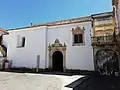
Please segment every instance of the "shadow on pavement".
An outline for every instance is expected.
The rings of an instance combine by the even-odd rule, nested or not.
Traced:
[[[95,75],[91,76],[91,77],[84,81],[76,87],[72,90],[120,90],[120,77],[110,76],[106,76]]]

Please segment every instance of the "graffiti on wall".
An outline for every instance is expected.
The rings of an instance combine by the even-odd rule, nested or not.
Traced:
[[[104,50],[99,50],[96,54],[96,68],[99,73],[100,71],[100,74],[105,75],[114,75],[116,71],[117,73],[119,71],[118,56],[116,52],[112,50],[106,49],[102,49]]]

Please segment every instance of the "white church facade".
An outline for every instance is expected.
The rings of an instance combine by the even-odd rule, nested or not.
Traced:
[[[48,68],[49,69],[61,71],[65,71],[66,69],[75,70],[85,70],[94,71],[94,70],[93,49],[91,45],[91,39],[93,32],[91,17],[89,16],[85,17],[83,17],[69,20],[59,21],[45,24],[37,25],[33,25],[29,27],[19,28],[13,30],[9,30],[8,32],[9,34],[3,36],[3,43],[7,48],[7,56],[8,60],[12,60],[12,67],[19,67],[36,68],[38,65],[40,69],[44,69]]]
[[[26,27],[18,28],[5,31],[5,30],[0,29],[0,59],[5,58],[0,63],[0,67],[1,69],[1,65],[4,70],[6,65],[6,64],[12,66],[12,68],[31,68],[48,69],[56,71],[77,70],[97,71],[98,72],[103,75],[112,75],[119,74],[120,70],[120,53],[119,49],[120,44],[119,19],[119,7],[118,9],[119,4],[118,0],[113,0],[113,12],[108,12],[96,14],[93,14],[90,16],[83,17],[66,20],[59,21],[47,23],[45,24],[33,25]]]

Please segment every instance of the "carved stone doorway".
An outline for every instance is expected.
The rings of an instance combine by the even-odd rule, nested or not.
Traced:
[[[53,53],[52,60],[53,58],[52,62],[52,66],[54,71],[63,71],[63,55],[60,51],[56,51]]]
[[[66,70],[66,44],[65,43],[63,44],[60,43],[60,41],[57,38],[54,43],[49,45],[49,68],[52,69],[53,71],[54,69],[59,68],[59,70],[65,71]],[[56,65],[59,64],[58,67]],[[60,59],[57,58],[60,57]],[[58,62],[56,61],[59,60]],[[57,56],[59,56],[57,57]],[[55,64],[53,65],[53,64]],[[61,60],[61,61],[60,60]],[[58,63],[59,62],[59,63]]]

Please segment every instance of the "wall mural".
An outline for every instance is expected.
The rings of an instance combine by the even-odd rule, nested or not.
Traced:
[[[108,49],[103,49],[105,50],[99,50],[96,55],[96,68],[99,73],[100,71],[100,74],[105,75],[115,75],[115,72],[118,72],[119,70],[118,56],[116,52]]]

